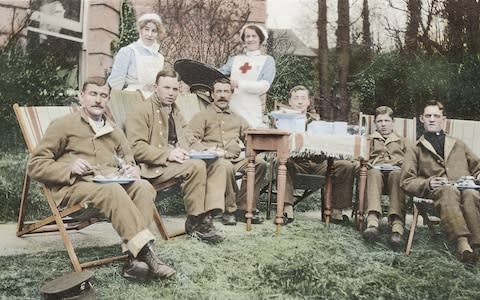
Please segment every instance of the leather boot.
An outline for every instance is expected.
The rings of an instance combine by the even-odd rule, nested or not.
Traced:
[[[122,276],[127,279],[132,280],[144,280],[148,278],[149,272],[149,266],[144,262],[134,257],[129,252],[129,257],[127,262],[122,269]]]
[[[363,232],[363,237],[369,242],[374,242],[378,239],[379,233],[379,219],[377,213],[373,212],[370,212],[367,218],[367,227]]]
[[[457,255],[459,260],[464,263],[474,263],[476,259],[475,260],[475,256],[474,252],[469,243],[467,237],[463,236],[457,238]]]
[[[159,259],[153,251],[150,245],[146,244],[142,249],[138,255],[137,259],[144,262],[148,265],[150,273],[154,278],[165,279],[172,277],[176,272],[174,269],[168,266]]]

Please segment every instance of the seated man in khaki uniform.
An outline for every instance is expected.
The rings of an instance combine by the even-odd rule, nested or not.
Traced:
[[[371,167],[367,173],[367,187],[366,191],[367,205],[367,226],[363,233],[364,238],[368,241],[375,241],[379,235],[379,220],[381,216],[381,197],[383,189],[389,192],[390,200],[388,217],[391,228],[391,233],[389,241],[393,248],[402,246],[402,237],[404,232],[405,216],[406,212],[405,207],[405,193],[400,187],[400,168],[403,163],[405,152],[413,146],[407,139],[396,134],[393,130],[394,124],[393,111],[390,107],[384,106],[380,106],[375,111],[375,119],[376,131],[370,137],[370,155],[369,163]]]
[[[126,121],[126,133],[134,154],[135,159],[140,165],[142,177],[148,179],[154,186],[174,178],[183,180],[182,186],[187,216],[185,227],[186,233],[203,241],[216,243],[221,241],[225,238],[217,231],[212,222],[212,217],[223,212],[226,187],[231,167],[230,162],[220,159],[208,163],[199,159],[189,159],[188,144],[185,137],[185,131],[186,124],[182,115],[175,103],[179,90],[179,78],[177,72],[163,70],[156,75],[155,93],[144,102],[138,103],[128,115]]]
[[[335,173],[333,179],[332,223],[343,222],[342,210],[352,206],[352,194],[354,178],[354,174],[356,174],[359,167],[359,163],[355,161],[339,160],[334,161]],[[296,173],[304,173],[325,176],[327,172],[327,160],[318,161],[306,158],[289,158],[286,163],[287,173],[284,214],[288,223],[293,222],[294,218],[293,214],[294,192],[293,180]],[[293,109],[304,113],[307,117],[307,124],[311,122],[320,119],[318,115],[307,111],[310,104],[310,99],[309,90],[303,86],[295,86],[290,91],[289,105]]]
[[[232,170],[230,177],[230,183],[227,189],[227,193],[225,205],[225,212],[222,218],[223,225],[235,225],[237,220],[245,222],[246,198],[246,178],[242,179],[240,191],[236,192],[237,187],[234,179],[235,172],[242,171],[246,168],[248,161],[240,156],[241,149],[245,136],[244,132],[249,126],[247,121],[242,117],[234,113],[230,110],[229,103],[233,90],[228,79],[222,78],[216,80],[213,84],[213,91],[211,95],[213,99],[213,103],[208,106],[206,110],[198,113],[193,117],[187,128],[187,136],[191,147],[196,150],[208,150],[216,152],[219,156],[231,162]],[[257,157],[255,161],[255,180],[254,199],[258,199],[262,185],[266,170],[266,162],[262,159]],[[263,221],[255,207],[255,202],[252,223],[257,225]]]
[[[458,190],[453,184],[462,176],[475,176],[478,180],[480,176],[480,160],[463,142],[444,133],[445,111],[443,104],[436,101],[429,101],[425,107],[420,119],[424,126],[425,132],[418,140],[415,147],[406,153],[401,175],[401,186],[409,194],[414,196],[433,199],[435,206],[440,214],[441,223],[446,231],[450,239],[456,240],[459,259],[464,262],[474,262],[480,250],[480,192],[473,189]]]
[[[47,185],[52,191],[53,196],[58,205],[67,207],[80,203],[87,207],[94,207],[106,216],[122,239],[130,257],[129,261],[123,269],[122,275],[127,278],[137,278],[145,268],[156,278],[167,278],[175,275],[175,270],[165,265],[153,252],[151,247],[154,237],[148,228],[153,219],[154,200],[156,192],[148,181],[140,179],[140,172],[133,159],[133,155],[123,132],[105,117],[105,110],[109,97],[110,89],[104,78],[88,78],[84,84],[80,96],[81,110],[52,122],[42,139],[34,151],[28,163],[28,173],[34,179]],[[122,185],[116,183],[104,184],[93,182],[94,176],[111,174],[113,173],[131,177],[137,180],[130,183]]]

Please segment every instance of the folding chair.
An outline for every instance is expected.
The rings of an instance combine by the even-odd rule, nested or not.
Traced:
[[[16,235],[20,237],[26,234],[30,234],[59,231],[63,242],[71,261],[75,271],[79,272],[84,268],[107,264],[117,260],[126,259],[127,255],[106,258],[80,263],[71,241],[67,233],[68,230],[79,230],[99,221],[106,220],[94,209],[88,208],[86,209],[80,204],[75,205],[67,208],[59,209],[56,204],[49,188],[42,184],[41,185],[50,208],[52,215],[44,219],[27,224],[25,221],[25,213],[30,185],[31,180],[26,171],[20,204]],[[49,125],[53,120],[78,110],[80,108],[73,106],[39,106],[21,107],[17,104],[13,104],[13,108],[18,121],[29,153],[31,153],[40,141]],[[165,240],[169,238],[164,225],[157,210],[153,208],[154,219],[160,233]]]

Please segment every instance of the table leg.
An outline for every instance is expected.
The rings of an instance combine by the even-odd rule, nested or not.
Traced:
[[[284,160],[279,160],[278,164],[277,183],[277,208],[275,221],[276,227],[276,233],[279,234],[280,230],[280,226],[284,223],[283,214],[285,194],[286,180],[286,174],[287,170],[285,165],[286,161]]]
[[[254,191],[255,175],[255,156],[251,157],[248,157],[248,164],[246,169],[247,177],[247,204],[245,217],[246,219],[246,230],[249,231],[253,228],[252,227],[251,221],[253,216],[252,212],[253,204]]]
[[[362,160],[361,165],[361,167],[359,173],[359,193],[358,200],[359,198],[358,209],[357,213],[358,215],[357,222],[357,226],[358,230],[362,231],[363,229],[364,223],[365,195],[367,176],[367,162]]]
[[[333,182],[332,184],[334,173],[334,159],[330,157],[327,160],[327,173],[326,184],[325,193],[324,210],[323,208],[324,214],[324,220],[327,225],[329,224],[331,212],[332,198],[332,188]]]

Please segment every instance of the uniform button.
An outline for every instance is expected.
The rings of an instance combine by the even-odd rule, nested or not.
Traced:
[[[160,148],[163,146],[160,144],[157,146]]]
[[[160,113],[160,110],[156,110],[157,113]]]
[[[224,133],[226,132],[222,130],[222,133]]]
[[[159,170],[156,170],[155,173],[159,173]]]
[[[163,134],[164,133],[160,132],[160,136],[163,136]]]
[[[157,122],[160,124],[162,124],[162,122],[160,121]]]
[[[226,143],[225,139],[223,142],[224,146]]]

